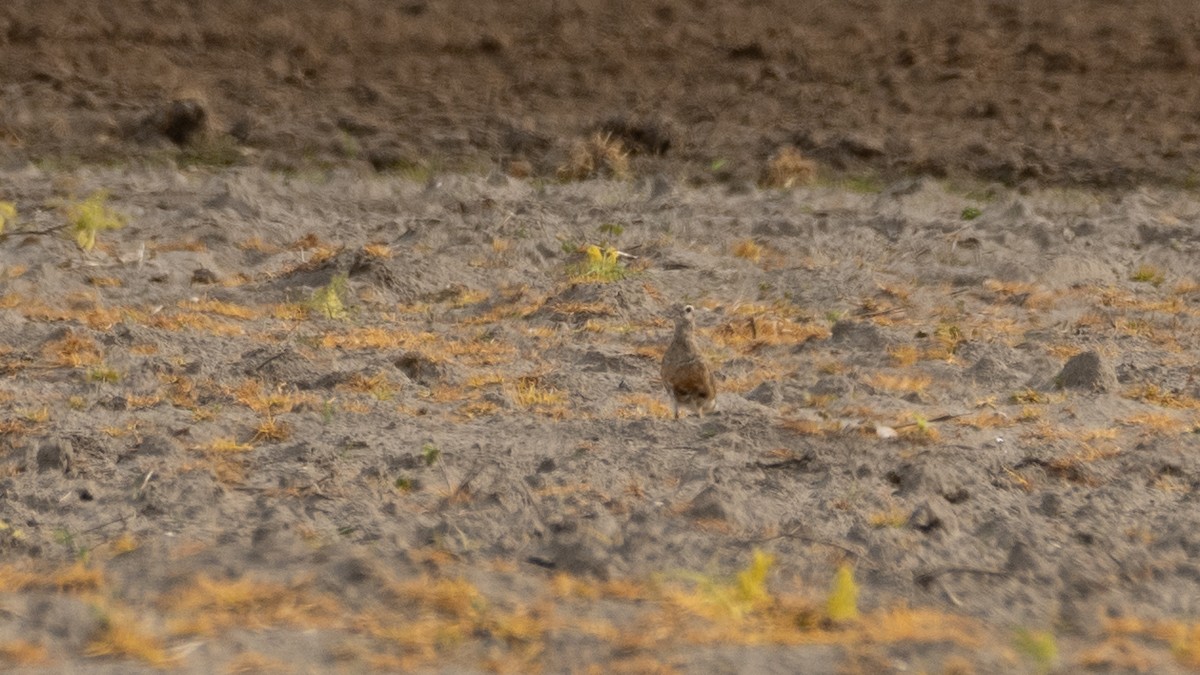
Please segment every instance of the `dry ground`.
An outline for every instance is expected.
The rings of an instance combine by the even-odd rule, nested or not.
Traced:
[[[51,176],[34,167],[4,177],[21,215],[0,249],[5,460],[3,467],[5,658],[35,666],[340,669],[729,671],[920,669],[935,672],[1102,668],[1180,671],[1198,665],[1196,435],[1200,406],[1196,375],[1199,284],[1191,274],[1200,201],[1187,194],[1146,190],[1113,195],[1077,190],[964,190],[922,178],[868,194],[833,186],[731,193],[604,181],[558,184],[448,176],[433,184],[338,171],[317,180],[243,171],[83,170]],[[700,306],[699,331],[722,380],[719,415],[673,421],[656,378],[673,302]],[[109,189],[105,208],[128,219],[86,253],[61,231],[73,198]],[[830,589],[843,566],[857,583],[859,618],[835,622]],[[612,266],[579,253],[592,245],[631,253]],[[1097,362],[1064,371],[1064,361],[1087,351]]]
[[[26,670],[552,672],[1181,672],[1200,669],[1198,278],[1198,6],[1188,2],[773,2],[752,7],[710,2],[233,2],[9,0],[0,9],[0,383],[0,664]],[[656,377],[673,304],[701,307],[698,330],[720,375],[719,415],[672,421]]]

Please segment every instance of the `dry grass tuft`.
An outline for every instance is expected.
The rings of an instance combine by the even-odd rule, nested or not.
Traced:
[[[994,411],[981,411],[977,413],[960,417],[954,420],[956,424],[972,427],[977,429],[996,428],[1005,427],[1013,425],[1016,421],[1006,414]]]
[[[239,653],[226,664],[224,672],[230,675],[264,673],[284,673],[293,671],[292,666],[286,662],[252,651]]]
[[[1132,388],[1125,392],[1125,397],[1141,401],[1165,408],[1184,409],[1200,409],[1200,401],[1188,395],[1165,390],[1153,383],[1147,383]]]
[[[383,243],[371,243],[363,246],[363,253],[371,257],[383,260],[391,259],[394,253],[390,245]]]
[[[567,397],[565,393],[544,384],[538,376],[527,376],[516,379],[518,380],[509,387],[509,396],[512,401],[523,408],[534,409],[559,416],[563,415],[566,411],[564,406],[567,401]]]
[[[932,383],[932,377],[922,374],[911,375],[903,374],[878,373],[865,380],[869,385],[889,392],[906,393],[921,393]]]
[[[244,320],[252,320],[258,318],[259,312],[252,309],[212,299],[206,299],[197,301],[181,301],[178,306],[183,310],[200,312]]]
[[[134,658],[158,668],[170,667],[175,661],[165,650],[161,639],[144,628],[142,623],[133,613],[123,609],[109,608],[104,613],[102,631],[88,646],[85,652],[86,656],[108,656]]]
[[[785,146],[776,152],[768,161],[759,180],[759,187],[767,189],[786,189],[801,185],[811,184],[816,179],[816,164],[802,155],[799,150],[792,146]]]
[[[909,514],[906,510],[896,504],[891,504],[884,510],[872,513],[868,516],[868,524],[872,527],[877,529],[888,528],[901,528],[907,523]]]
[[[1158,435],[1171,435],[1184,432],[1190,428],[1187,422],[1169,414],[1154,412],[1147,412],[1129,416],[1119,421],[1121,425],[1136,427],[1147,433]]]
[[[888,352],[895,365],[899,367],[907,367],[912,365],[918,361],[921,357],[921,351],[914,345],[907,344],[903,345],[897,345],[889,348]]]
[[[835,421],[823,421],[804,419],[785,419],[780,424],[781,427],[800,435],[824,435],[838,433],[841,429],[840,424]]]
[[[21,639],[0,643],[0,662],[13,666],[46,666],[50,661],[46,647],[40,644]]]
[[[172,618],[167,622],[170,633],[177,635],[197,635],[214,636],[229,628],[248,628],[258,630],[279,626],[302,628],[328,627],[335,624],[342,613],[340,605],[332,597],[313,593],[302,583],[284,584],[247,578],[216,580],[200,575],[189,586],[169,595],[166,602]]]
[[[622,395],[618,400],[615,413],[616,417],[624,419],[639,419],[649,417],[665,419],[671,416],[669,405],[665,402],[665,397],[657,397],[642,393]]]
[[[44,358],[50,363],[57,366],[75,368],[98,365],[102,362],[103,354],[100,347],[91,337],[77,333],[69,330],[65,335],[44,345],[42,351]]]
[[[743,318],[739,318],[724,323],[711,332],[712,340],[720,345],[740,351],[750,351],[765,346],[794,345],[802,344],[811,340],[824,339],[829,336],[829,329],[825,326],[807,322],[801,323],[792,318],[774,310],[760,310],[747,308],[744,312],[739,309],[739,314],[749,314]]]
[[[620,139],[613,138],[611,134],[603,133],[596,133],[586,140],[577,141],[572,148],[567,163],[557,168],[557,176],[560,181],[580,181],[598,177],[625,179],[629,174],[629,155]]]
[[[763,247],[751,239],[746,239],[736,243],[733,248],[733,254],[735,257],[742,258],[751,262],[757,262],[761,259],[763,251]]]
[[[53,590],[61,592],[73,592],[96,591],[104,585],[104,577],[101,570],[89,567],[80,561],[70,566],[47,572],[38,572],[16,565],[0,566],[0,591],[11,592],[26,590]]]

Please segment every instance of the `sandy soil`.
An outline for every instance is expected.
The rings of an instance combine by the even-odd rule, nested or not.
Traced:
[[[1190,3],[1111,4],[855,3],[836,10],[812,3],[734,9],[709,3],[530,3],[469,11],[443,3],[288,3],[251,13],[239,3],[72,3],[73,9],[18,0],[1,7],[0,201],[16,205],[0,243],[0,664],[23,671],[350,672],[1189,672],[1200,668],[1200,424],[1197,152],[1194,8]],[[702,346],[718,373],[718,414],[673,420],[657,374],[673,307],[695,304]],[[68,227],[71,212],[99,190],[124,221],[83,252]],[[769,188],[771,159],[788,146],[804,154],[787,189]],[[625,252],[614,267],[588,259],[591,246]],[[609,143],[580,154],[597,130]]]

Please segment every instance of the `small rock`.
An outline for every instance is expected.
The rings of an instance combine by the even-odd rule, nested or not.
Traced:
[[[514,178],[521,179],[530,177],[534,172],[534,167],[529,161],[523,160],[513,160],[508,163],[507,168],[508,175]]]
[[[693,498],[685,513],[692,518],[704,520],[720,520],[729,521],[736,520],[733,516],[734,505],[731,496],[716,485],[709,485]]]
[[[1006,571],[1013,572],[1020,572],[1024,571],[1035,572],[1042,566],[1032,548],[1023,542],[1017,542],[1011,547],[1005,566]]]
[[[846,396],[854,392],[854,384],[848,377],[840,375],[829,375],[821,378],[809,389],[809,393],[818,396]]]
[[[620,526],[612,516],[605,511],[556,523],[551,526],[551,540],[544,557],[553,562],[555,569],[577,575],[608,579],[616,570],[613,549],[621,546],[624,542]]]
[[[1011,369],[1003,362],[988,355],[983,355],[971,366],[966,370],[966,374],[974,381],[983,384],[1008,384],[1024,378],[1024,375]]]
[[[671,184],[667,178],[661,174],[656,174],[651,184],[649,199],[651,201],[663,198],[671,193],[672,189]]]
[[[150,433],[143,436],[141,440],[135,447],[138,453],[151,456],[165,456],[174,452],[179,445],[179,443],[161,434]]]
[[[410,380],[427,386],[438,382],[445,376],[445,369],[424,355],[417,352],[408,352],[400,356],[394,363],[394,366],[406,375]]]
[[[218,280],[217,275],[212,271],[206,268],[202,267],[194,270],[192,274],[191,281],[192,284],[215,284]]]
[[[207,124],[208,114],[202,103],[195,99],[179,99],[171,102],[162,114],[161,131],[169,139],[177,145],[185,145],[189,143],[205,130]]]
[[[897,430],[889,426],[883,425],[875,425],[875,432],[878,438],[889,440],[897,438],[898,434]]]
[[[24,619],[25,628],[30,634],[53,635],[55,642],[60,648],[76,651],[83,650],[102,627],[102,615],[89,603],[71,596],[36,594],[25,602],[28,603],[11,614]]]
[[[1052,493],[1048,493],[1043,498],[1040,507],[1042,514],[1049,518],[1056,518],[1062,513],[1062,498],[1056,494]]]
[[[743,397],[747,400],[765,405],[774,405],[781,399],[781,390],[780,385],[776,382],[763,382]]]
[[[39,472],[50,471],[70,472],[74,456],[73,446],[70,440],[63,438],[44,441],[40,444],[36,453],[36,464]]]
[[[908,521],[908,526],[921,532],[928,534],[936,530],[949,531],[955,529],[952,515],[949,510],[934,502],[927,501],[920,504],[911,514]]]
[[[1060,388],[1070,388],[1090,390],[1096,392],[1104,392],[1116,390],[1117,385],[1117,377],[1112,365],[1102,359],[1096,351],[1087,351],[1070,358],[1053,382]]]
[[[847,320],[841,320],[832,325],[830,343],[843,346],[847,346],[858,350],[871,351],[881,350],[887,346],[888,340],[877,326],[867,323],[863,323]]]

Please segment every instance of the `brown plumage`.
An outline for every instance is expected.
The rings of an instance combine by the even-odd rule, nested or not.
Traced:
[[[674,337],[663,358],[661,375],[664,386],[671,400],[674,417],[679,419],[679,406],[693,408],[701,418],[705,412],[712,412],[716,405],[716,389],[712,371],[699,351],[694,335],[694,308],[688,304],[676,319]]]

